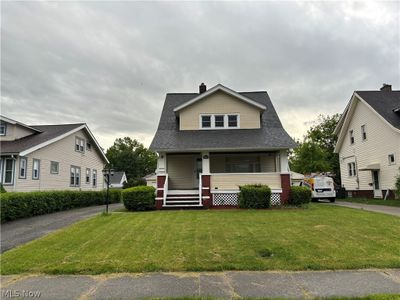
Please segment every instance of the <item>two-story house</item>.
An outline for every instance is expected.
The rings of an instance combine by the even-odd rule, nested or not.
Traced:
[[[394,198],[395,178],[400,172],[400,91],[393,91],[391,85],[385,85],[378,91],[355,91],[343,113],[335,130],[338,140],[334,151],[339,154],[342,183],[351,197],[388,198]]]
[[[207,208],[213,206],[234,206],[238,204],[239,186],[247,184],[267,184],[272,190],[272,204],[278,204],[288,200],[290,184],[290,174],[288,164],[288,150],[295,147],[295,143],[285,131],[266,91],[248,92],[237,92],[219,84],[208,90],[205,85],[201,84],[198,93],[167,93],[158,128],[150,148],[158,152],[156,208],[194,206]]]
[[[0,181],[8,192],[17,191],[72,190],[103,190],[103,179],[102,170],[108,161],[101,148],[86,124],[34,125],[27,125],[0,115]]]

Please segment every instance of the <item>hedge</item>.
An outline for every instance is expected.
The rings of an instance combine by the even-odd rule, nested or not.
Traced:
[[[397,198],[400,198],[400,173],[396,178],[395,189],[395,193]]]
[[[62,211],[74,208],[105,204],[106,196],[106,191],[43,191],[41,192],[14,192],[1,194],[0,207],[1,205],[1,223],[21,218],[22,218]],[[116,203],[121,201],[121,190],[110,190],[110,203]]]
[[[258,185],[245,185],[240,187],[239,200],[239,208],[253,208],[257,209],[262,208],[269,208],[271,205],[271,189],[266,185],[256,184]]]
[[[312,193],[310,189],[308,187],[302,186],[293,186],[290,188],[289,203],[289,204],[298,206],[304,204],[311,202]]]
[[[155,188],[150,186],[139,186],[125,189],[122,192],[122,200],[124,205],[126,209],[133,211],[138,211],[151,210],[155,208]]]

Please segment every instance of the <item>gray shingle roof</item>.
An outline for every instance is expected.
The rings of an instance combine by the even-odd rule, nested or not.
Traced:
[[[189,130],[179,131],[179,127],[173,109],[178,106],[199,95],[196,93],[177,93],[167,94],[156,134],[150,146],[151,149],[158,151],[189,151],[212,150],[258,150],[295,148],[296,144],[283,128],[276,112],[266,91],[259,92],[240,92],[240,94],[267,107],[266,111],[262,113],[262,125],[260,129],[193,130]]]
[[[41,133],[35,133],[29,136],[25,137],[12,141],[0,141],[0,150],[2,154],[11,153],[18,153],[40,144],[44,142],[48,141],[72,130],[85,124],[83,122],[78,124],[72,124],[50,125],[31,125],[33,128],[41,131]]]
[[[356,91],[357,94],[363,99],[378,113],[389,123],[396,128],[400,129],[400,115],[393,110],[400,106],[400,91]]]
[[[110,181],[111,184],[118,184],[120,183],[122,178],[125,173],[125,172],[121,171],[123,172],[114,172],[114,174],[115,175],[111,176]]]

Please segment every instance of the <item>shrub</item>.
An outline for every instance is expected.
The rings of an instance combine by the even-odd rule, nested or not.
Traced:
[[[147,184],[146,180],[143,178],[137,178],[133,179],[130,179],[126,182],[123,185],[123,189],[126,189],[131,187],[142,186],[146,186]]]
[[[271,204],[271,189],[266,185],[257,184],[259,185],[245,185],[240,187],[239,200],[239,208],[253,208],[257,209],[262,208],[269,208]]]
[[[302,186],[292,186],[290,189],[289,204],[298,206],[304,204],[311,202],[311,198],[312,194],[310,189],[308,187]]]
[[[0,182],[0,193],[6,193],[6,191],[2,184]]]
[[[11,221],[19,218],[23,218],[76,208],[81,207],[85,207],[95,205],[101,205],[105,204],[106,196],[106,191],[43,191],[41,192],[17,192],[2,194],[0,202],[1,210],[1,222]],[[111,203],[116,203],[121,201],[121,190],[110,190],[109,199]]]
[[[150,186],[138,186],[130,188],[122,190],[122,200],[126,209],[130,210],[139,211],[150,210],[155,208],[155,188]]]
[[[395,193],[397,198],[400,198],[400,173],[396,178],[395,189]]]

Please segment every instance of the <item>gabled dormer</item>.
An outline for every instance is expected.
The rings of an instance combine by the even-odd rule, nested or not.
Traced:
[[[3,141],[12,141],[34,134],[42,132],[39,130],[19,122],[1,115],[0,116],[0,140]]]
[[[208,90],[203,82],[199,88],[199,95],[180,105],[174,108],[174,112],[179,122],[179,130],[215,130],[238,129],[256,129],[261,128],[261,116],[266,109],[266,106],[236,92],[220,84],[219,84]]]

